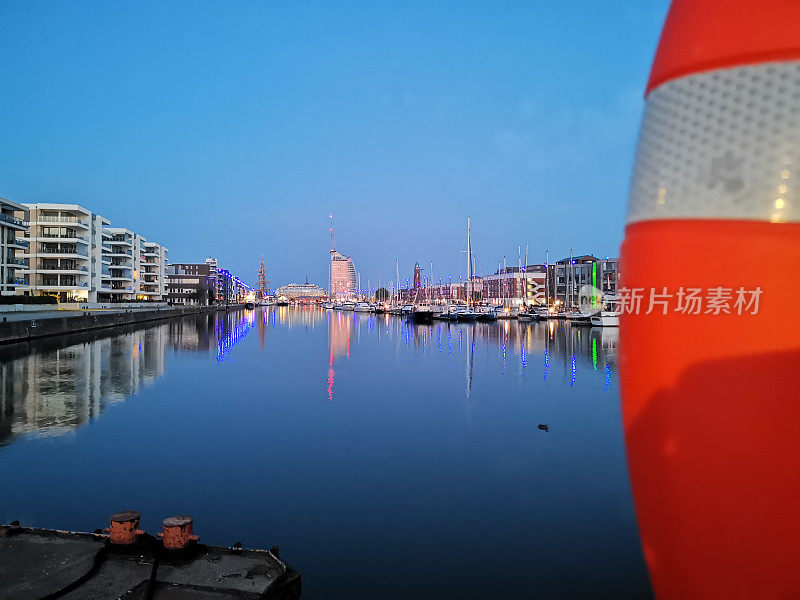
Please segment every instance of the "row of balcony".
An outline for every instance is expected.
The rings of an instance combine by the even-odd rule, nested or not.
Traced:
[[[12,215],[0,212],[0,221],[6,223],[20,227],[28,227],[28,222],[17,218]]]
[[[36,223],[62,223],[77,224],[85,227],[89,227],[89,222],[83,219],[81,219],[73,215],[51,215],[39,214],[36,218]]]

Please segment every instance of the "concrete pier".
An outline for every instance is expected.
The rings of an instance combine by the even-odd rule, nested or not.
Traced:
[[[301,598],[301,577],[278,555],[277,548],[269,551],[199,544],[193,541],[180,550],[170,550],[155,538],[143,532],[137,534],[135,543],[121,545],[112,543],[108,535],[100,533],[78,533],[7,525],[0,527],[0,598],[10,600],[62,598],[68,600],[136,600],[150,598],[157,600],[256,600],[295,600]]]
[[[161,306],[151,309],[144,307],[135,309],[131,308],[94,310],[58,310],[22,312],[0,312],[0,344],[15,343],[48,336],[55,336],[96,329],[116,327],[175,317],[222,311],[243,309],[243,303],[234,305],[219,305],[196,307],[170,306]]]

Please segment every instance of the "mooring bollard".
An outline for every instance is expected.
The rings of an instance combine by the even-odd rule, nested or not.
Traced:
[[[157,535],[163,539],[164,548],[172,550],[183,549],[191,542],[195,542],[199,540],[198,536],[193,534],[193,518],[190,516],[181,515],[167,518],[163,520],[163,531]]]
[[[137,511],[123,511],[110,516],[110,527],[105,529],[105,532],[109,533],[109,539],[112,544],[123,545],[129,545],[134,543],[138,536],[145,534],[144,530],[139,530],[141,514]]]

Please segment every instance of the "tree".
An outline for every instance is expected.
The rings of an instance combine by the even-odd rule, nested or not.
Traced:
[[[382,287],[377,289],[375,294],[376,300],[381,301],[386,301],[389,297],[389,293],[387,289]]]

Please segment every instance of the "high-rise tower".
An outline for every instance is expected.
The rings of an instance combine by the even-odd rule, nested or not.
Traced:
[[[330,229],[331,237],[331,243],[329,273],[329,293],[331,298],[340,298],[340,299],[352,297],[356,290],[356,277],[355,268],[351,257],[342,254],[335,249],[335,241],[332,223],[332,215],[330,215],[331,223]]]
[[[413,278],[413,284],[414,288],[421,288],[421,273],[419,263],[415,263]]]

